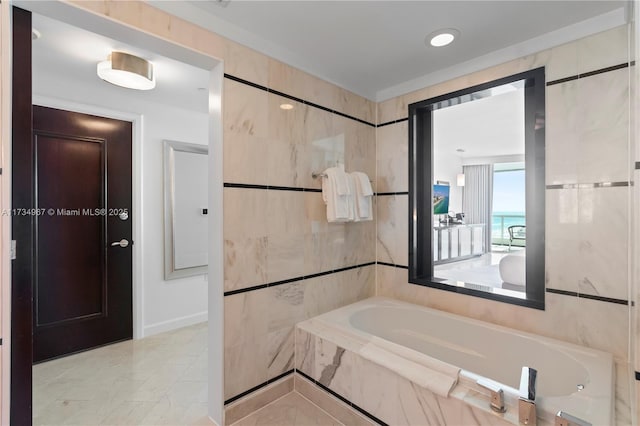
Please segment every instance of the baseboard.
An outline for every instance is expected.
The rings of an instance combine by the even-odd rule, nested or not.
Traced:
[[[188,326],[208,321],[208,312],[206,311],[195,314],[165,321],[146,326],[143,329],[143,337],[147,337],[156,334],[169,331]]]
[[[283,396],[293,391],[294,385],[294,378],[292,373],[282,378],[225,406],[225,425],[229,425],[245,417]]]
[[[384,422],[344,398],[305,374],[298,370],[294,375],[294,389],[303,396],[342,423],[346,425],[361,426],[387,426]]]

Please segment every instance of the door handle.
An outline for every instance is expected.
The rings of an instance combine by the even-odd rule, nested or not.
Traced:
[[[129,241],[125,239],[121,239],[120,241],[114,242],[111,243],[111,246],[119,246],[123,248],[127,247],[129,245]]]

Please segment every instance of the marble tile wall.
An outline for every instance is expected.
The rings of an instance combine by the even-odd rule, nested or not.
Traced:
[[[449,292],[408,284],[407,269],[377,264],[377,295],[392,297],[614,353],[617,366],[616,408],[618,424],[631,424],[630,350],[630,317],[635,309],[625,303],[631,298],[631,205],[633,198],[633,186],[599,188],[578,186],[564,189],[546,189],[546,287],[591,296],[617,299],[618,303],[546,293],[546,311],[540,311]],[[633,162],[630,140],[630,74],[635,68],[627,67],[548,86],[546,92],[546,185],[630,182]],[[378,125],[408,117],[407,104],[540,66],[545,66],[547,82],[629,62],[628,27],[623,26],[476,73],[379,103]],[[407,121],[377,127],[378,165],[377,184],[380,192],[393,192],[395,195],[377,196],[377,260],[381,262],[407,267],[407,220],[408,214]]]
[[[311,178],[312,171],[321,171],[340,160],[347,171],[364,171],[373,179],[375,175],[375,136],[376,104],[359,96],[155,8],[145,2],[90,1],[72,0],[70,4],[117,21],[224,61],[223,114],[224,138],[224,188],[225,322],[225,400],[266,382],[291,369],[293,356],[293,325],[298,321],[375,294],[375,222],[328,225],[320,191],[320,181]],[[282,103],[290,103],[294,108],[286,111],[279,108]],[[345,268],[369,264],[366,266],[330,273]]]
[[[373,295],[375,288],[375,266],[371,265],[324,276],[232,295],[225,297],[225,399],[229,399],[255,386],[266,382],[294,368],[294,327],[296,323],[320,314]]]
[[[309,104],[332,100],[328,98],[301,102],[227,78],[223,92],[224,156],[224,232],[225,254],[225,399],[230,399],[293,368],[293,326],[299,321],[374,294],[375,278],[375,222],[328,224],[320,190],[321,182],[311,176],[313,171],[321,171],[340,162],[347,170],[361,170],[373,178],[375,174],[375,127]],[[283,76],[292,74],[274,61],[269,61],[269,80],[279,92],[296,91],[295,80],[290,87]],[[299,92],[311,96],[314,92],[303,92],[312,85],[308,79],[301,79]],[[325,273],[359,265],[369,265],[336,273]],[[294,106],[289,111],[279,107],[286,103]],[[334,88],[330,93],[339,94]]]

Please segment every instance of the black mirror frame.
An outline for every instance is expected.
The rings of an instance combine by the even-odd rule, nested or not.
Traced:
[[[409,283],[421,285],[537,309],[545,310],[545,127],[545,68],[541,67],[415,103],[409,104]],[[435,104],[453,98],[521,80],[525,80],[525,165],[527,246],[526,267],[526,298],[520,298],[441,283],[433,279],[433,208],[432,204],[433,190],[433,174],[432,113]]]

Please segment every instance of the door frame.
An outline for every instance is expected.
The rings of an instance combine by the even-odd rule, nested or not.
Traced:
[[[133,254],[132,260],[133,268],[132,274],[133,304],[133,339],[136,340],[144,337],[144,330],[143,315],[144,311],[143,300],[143,272],[141,259],[143,259],[142,218],[142,161],[143,115],[110,109],[99,106],[87,104],[50,97],[37,95],[32,95],[32,104],[119,120],[132,122],[132,210]]]
[[[101,14],[89,11],[78,6],[60,1],[36,2],[17,0],[0,1],[0,31],[2,35],[0,55],[0,87],[2,94],[0,101],[0,121],[2,152],[1,201],[3,209],[11,209],[11,109],[12,101],[11,44],[13,40],[11,21],[12,5],[143,48],[210,71],[209,96],[209,203],[211,207],[209,218],[209,234],[208,315],[209,331],[208,335],[209,361],[207,376],[209,388],[207,403],[209,417],[218,425],[224,425],[224,366],[223,229],[223,138],[222,107],[224,64],[222,59],[177,43]],[[11,262],[10,257],[11,223],[10,218],[0,217],[2,227],[0,260],[2,268],[1,272],[2,298],[1,304],[2,326],[2,368],[0,375],[2,382],[0,406],[2,424],[9,424],[10,398],[9,391],[11,368],[10,316],[11,312]]]
[[[10,164],[12,143],[12,131],[11,127],[12,117],[12,50],[11,46],[13,42],[11,19],[11,6],[9,1],[0,2],[0,126],[0,165],[3,169],[0,178],[0,202],[2,209],[11,208],[11,176],[12,172]],[[11,290],[11,261],[7,251],[10,246],[12,224],[9,216],[0,216],[0,295],[1,301],[0,312],[2,345],[0,349],[0,379],[1,383],[0,392],[0,424],[5,425],[10,424],[9,400],[11,379]]]

